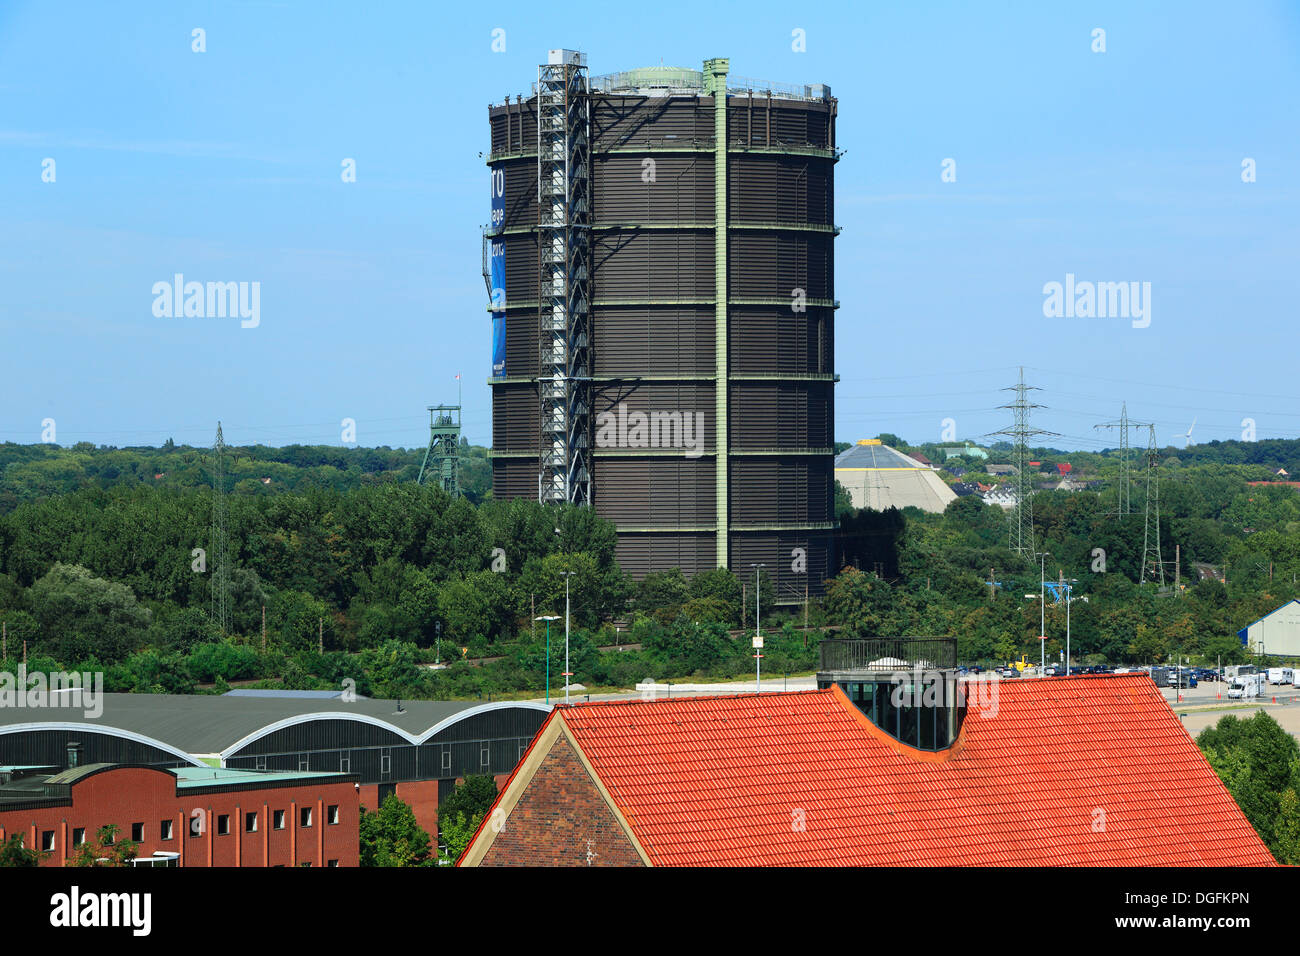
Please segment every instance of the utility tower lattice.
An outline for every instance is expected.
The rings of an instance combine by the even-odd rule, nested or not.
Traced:
[[[1014,456],[1017,468],[1016,503],[1010,515],[1009,548],[1027,558],[1035,554],[1033,535],[1032,488],[1028,471],[1029,452],[1027,443],[1029,438],[1036,436],[1060,437],[1055,432],[1029,428],[1030,413],[1034,409],[1047,407],[1029,402],[1027,393],[1032,390],[1042,390],[1034,386],[1027,386],[1024,381],[1023,367],[1020,367],[1018,384],[1004,389],[1016,392],[1016,399],[1011,403],[998,407],[1014,411],[1014,423],[1011,427],[989,434],[1011,437],[1014,441]]]
[[[539,500],[544,503],[591,504],[590,377],[588,295],[590,225],[589,90],[585,56],[555,50],[550,63],[539,66],[537,87],[539,300],[538,305],[540,356],[538,387],[540,401]]]
[[[1164,570],[1161,552],[1160,534],[1159,481],[1158,472],[1159,458],[1156,442],[1155,425],[1147,425],[1149,432],[1147,455],[1147,479],[1142,566],[1140,581],[1145,583],[1149,570],[1162,588],[1165,584]]]
[[[226,520],[226,507],[224,481],[224,460],[225,446],[221,425],[219,421],[214,442],[212,471],[213,497],[210,561],[212,565],[211,590],[211,619],[223,636],[228,632],[230,624],[230,574]]]
[[[430,413],[430,440],[416,483],[423,484],[426,476],[454,498],[459,496],[459,475],[461,420],[461,405],[451,406],[440,405],[427,407]]]
[[[1093,428],[1118,428],[1120,433],[1120,476],[1117,502],[1115,511],[1110,513],[1111,516],[1123,516],[1132,513],[1131,502],[1130,455],[1129,428],[1143,427],[1144,423],[1133,422],[1127,417],[1126,402],[1122,404],[1121,416],[1118,420],[1099,424]]]

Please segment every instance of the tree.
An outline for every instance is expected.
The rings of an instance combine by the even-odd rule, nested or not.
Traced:
[[[453,815],[439,816],[439,824],[442,840],[446,847],[446,852],[440,862],[450,863],[458,860],[468,846],[482,821],[483,813],[468,817],[462,811]]]
[[[66,865],[77,867],[125,867],[137,855],[139,843],[129,840],[116,840],[119,829],[115,823],[99,827],[94,843],[84,842],[74,850]]]
[[[150,610],[137,604],[135,595],[127,585],[94,576],[86,567],[56,563],[43,577],[32,585],[29,595],[32,611],[41,627],[43,649],[59,660],[73,661],[98,653],[107,659],[121,660],[141,642],[152,618]]]
[[[38,867],[45,854],[40,851],[24,847],[22,833],[13,833],[0,843],[0,867]]]
[[[440,828],[444,815],[463,813],[468,817],[485,814],[495,801],[498,793],[494,778],[489,775],[471,775],[465,777],[444,800],[440,801],[438,809]]]
[[[493,777],[489,775],[468,775],[438,807],[438,827],[442,843],[448,848],[444,860],[453,861],[459,858],[477,830],[482,820],[497,798],[497,788]]]
[[[377,811],[362,810],[359,828],[360,844],[360,865],[364,867],[411,867],[432,865],[429,836],[419,825],[411,808],[394,794],[390,794]]]
[[[1259,710],[1254,717],[1243,720],[1228,714],[1215,726],[1202,731],[1197,740],[1211,765],[1260,837],[1279,861],[1290,862],[1297,848],[1297,836],[1300,832],[1300,811],[1295,802],[1295,793],[1300,790],[1300,746],[1269,714]]]

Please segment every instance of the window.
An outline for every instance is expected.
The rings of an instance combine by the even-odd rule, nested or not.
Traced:
[[[340,757],[340,773],[350,773],[350,754],[342,754]]]
[[[41,851],[52,852],[55,846],[55,831],[50,830],[41,832]]]
[[[169,820],[164,820],[160,822],[159,830],[160,834],[160,840],[167,841],[173,839],[173,821]]]
[[[255,812],[249,812],[245,814],[245,832],[253,833],[258,831],[258,814]]]
[[[141,822],[131,824],[131,839],[135,842],[143,842],[144,838],[144,824]]]
[[[115,835],[111,832],[105,834],[102,843],[106,846],[112,845],[115,841]]]
[[[327,867],[338,867],[340,862],[336,859],[332,859],[327,862]]]
[[[230,816],[222,814],[217,816],[217,835],[230,835]]]
[[[298,770],[301,772],[307,772],[309,769],[309,756],[306,754],[300,754],[298,760]]]
[[[481,766],[487,768],[490,763],[490,750],[489,745],[485,743],[481,748]]]
[[[388,748],[381,749],[381,759],[380,770],[381,776],[389,776],[391,773],[391,754]]]
[[[330,825],[336,825],[340,822],[339,805],[329,805],[327,808],[327,823]]]
[[[312,809],[309,807],[302,807],[300,810],[300,828],[310,828],[312,825]]]
[[[267,768],[267,758],[264,756],[258,756],[255,761],[255,769],[259,771],[265,771]]]
[[[274,810],[273,827],[278,830],[286,828],[285,827],[286,810]]]
[[[85,828],[73,828],[73,838],[72,842],[74,847],[83,845],[85,842]]]
[[[451,752],[449,746],[442,751],[442,771],[450,771],[451,767]]]

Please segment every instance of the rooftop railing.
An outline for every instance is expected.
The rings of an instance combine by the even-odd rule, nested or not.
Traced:
[[[955,638],[899,637],[895,638],[825,639],[820,644],[820,672],[868,671],[892,671],[920,666],[926,668],[944,669],[956,667],[957,651]]]

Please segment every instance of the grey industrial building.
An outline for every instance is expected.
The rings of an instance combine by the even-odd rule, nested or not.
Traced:
[[[773,574],[779,601],[801,598],[834,572],[833,447],[834,391],[834,180],[836,102],[825,85],[787,87],[730,78],[728,59],[707,59],[701,71],[658,67],[589,78],[584,54],[557,49],[540,68],[533,92],[490,107],[492,216],[484,237],[483,267],[493,324],[493,494],[591,506],[618,527],[618,561],[633,576],[678,566],[688,575],[721,565],[743,575],[760,562]]]
[[[162,768],[197,767],[355,774],[366,806],[375,807],[392,792],[412,805],[421,824],[431,831],[438,799],[450,792],[457,779],[473,773],[505,779],[552,708],[536,702],[399,701],[277,690],[223,695],[102,694],[102,712],[90,715],[77,691],[61,706],[0,708],[0,765],[56,768],[98,763],[147,765]]]

